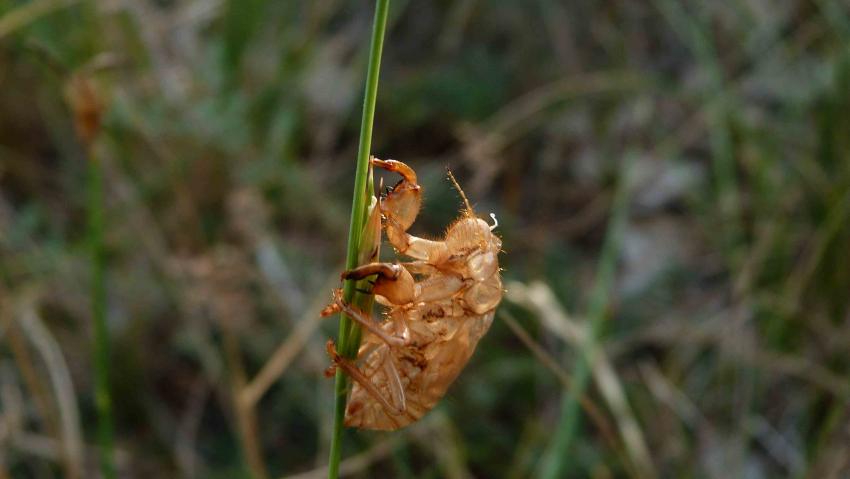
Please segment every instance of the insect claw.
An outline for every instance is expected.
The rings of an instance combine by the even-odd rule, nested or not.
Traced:
[[[325,317],[330,316],[339,312],[340,310],[339,305],[335,303],[332,303],[325,307],[320,313],[320,317]]]
[[[332,364],[324,371],[324,375],[328,378],[333,377],[336,373],[337,365],[341,359],[339,355],[336,350],[334,342],[332,339],[329,339],[326,344],[326,351],[332,362]]]
[[[326,343],[326,350],[328,355],[335,364],[340,361],[340,357],[335,347],[335,343],[332,339],[328,339]]]

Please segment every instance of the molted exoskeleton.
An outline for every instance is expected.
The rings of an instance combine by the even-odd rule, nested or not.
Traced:
[[[462,216],[449,227],[442,240],[428,240],[410,235],[407,231],[413,223],[421,206],[421,188],[416,182],[416,174],[410,167],[398,161],[372,159],[372,165],[401,174],[402,179],[379,204],[388,241],[401,253],[414,261],[398,263],[370,263],[342,273],[343,279],[359,279],[377,275],[372,291],[378,302],[388,308],[386,320],[380,323],[343,301],[339,292],[335,292],[335,302],[323,311],[325,315],[342,310],[366,329],[357,360],[351,361],[339,356],[329,340],[328,350],[335,367],[342,367],[354,380],[344,420],[347,426],[367,429],[394,430],[416,421],[436,405],[468,361],[481,337],[488,331],[503,293],[498,258],[502,241],[491,231],[496,228],[477,216],[451,173],[450,177],[466,203]]]

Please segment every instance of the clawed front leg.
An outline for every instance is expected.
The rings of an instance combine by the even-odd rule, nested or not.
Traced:
[[[342,273],[341,279],[359,280],[370,276],[377,275],[371,293],[385,297],[392,305],[403,305],[414,301],[416,294],[415,280],[408,270],[399,264],[375,262],[360,266]]]
[[[382,160],[372,157],[371,164],[376,167],[399,173],[403,179],[391,189],[380,204],[381,212],[385,218],[385,230],[389,241],[399,253],[421,260],[429,260],[433,262],[445,254],[446,248],[443,242],[427,240],[410,235],[407,231],[413,223],[421,207],[421,187],[417,183],[417,177],[414,171],[405,163],[394,160]]]
[[[392,404],[377,388],[368,377],[364,375],[356,365],[350,360],[340,356],[336,350],[333,340],[329,340],[326,344],[327,353],[330,357],[333,364],[326,370],[325,374],[329,377],[334,375],[338,366],[350,377],[379,402],[389,412],[395,415],[400,415],[404,413],[406,409],[403,392],[401,389],[400,379],[389,355],[384,356],[384,371],[388,378],[388,382],[395,398],[393,398],[398,405]]]

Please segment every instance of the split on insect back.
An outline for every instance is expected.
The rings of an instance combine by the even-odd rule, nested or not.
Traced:
[[[462,196],[465,206],[464,214],[448,228],[442,239],[430,240],[407,234],[421,207],[422,195],[415,171],[403,162],[371,158],[370,165],[398,173],[402,178],[384,197],[373,203],[360,244],[374,246],[367,257],[362,247],[359,267],[342,272],[342,280],[357,280],[357,288],[375,295],[373,299],[386,309],[382,319],[373,318],[363,298],[346,299],[342,290],[335,290],[332,303],[321,312],[323,316],[341,312],[358,324],[365,332],[356,354],[340,354],[331,340],[326,347],[333,364],[327,371],[330,376],[340,367],[353,381],[345,414],[345,426],[367,429],[394,430],[416,421],[435,406],[468,362],[480,339],[489,329],[503,292],[498,259],[502,241],[493,232],[495,226],[478,217],[451,172],[449,178]],[[406,257],[408,261],[379,262],[377,258],[382,230],[400,257]]]

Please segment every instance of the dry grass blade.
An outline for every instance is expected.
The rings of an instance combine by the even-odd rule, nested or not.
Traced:
[[[700,423],[706,420],[695,404],[668,380],[658,369],[654,364],[648,363],[639,364],[639,370],[648,388],[657,399],[666,405],[679,416],[681,420],[691,428],[695,428]]]
[[[568,387],[570,381],[568,372],[562,368],[558,362],[526,332],[512,314],[506,310],[503,309],[498,312],[501,321],[505,323],[515,336],[534,354],[535,358],[539,361],[556,376],[564,387]]]
[[[0,325],[4,327],[5,338],[8,342],[10,351],[24,383],[32,398],[34,407],[39,419],[44,425],[47,435],[54,437],[60,436],[60,429],[54,404],[52,404],[49,388],[42,375],[37,372],[31,352],[21,329],[21,325],[14,320],[14,315],[10,304],[0,306]],[[9,294],[5,291],[0,291],[0,294]]]
[[[63,461],[66,455],[64,446],[61,441],[54,438],[23,430],[24,425],[26,408],[23,395],[15,378],[14,368],[7,362],[2,362],[0,366],[0,402],[4,406],[0,417],[0,478],[11,477],[6,470],[5,453],[13,451],[31,455],[48,461],[57,462]],[[84,451],[86,462],[90,463],[97,458],[97,449],[89,445],[84,445]],[[127,454],[123,451],[117,451],[116,457],[122,464],[127,462]]]
[[[272,354],[253,379],[240,389],[238,400],[240,408],[254,408],[271,387],[286,371],[298,355],[309,344],[311,335],[319,328],[321,321],[315,317],[315,311],[320,310],[327,300],[326,292],[336,280],[335,274],[326,283],[305,310],[304,314],[296,321],[294,329]],[[307,348],[312,353],[319,348]],[[310,356],[317,361],[321,359]]]
[[[570,377],[568,372],[562,368],[558,362],[526,332],[512,314],[503,308],[499,312],[500,318],[526,347],[534,354],[535,358],[539,361],[557,377],[563,388],[570,388]],[[580,399],[581,405],[608,443],[616,450],[620,450],[615,431],[603,411],[585,394]]]
[[[239,338],[234,332],[225,330],[223,336],[224,355],[226,359],[230,378],[232,399],[234,403],[234,408],[238,432],[246,464],[252,476],[259,479],[264,479],[268,477],[267,467],[263,458],[256,411],[252,404],[248,404],[242,401],[242,395],[246,382],[245,370]]]
[[[464,148],[467,156],[474,165],[478,175],[472,180],[471,190],[478,191],[504,166],[504,161],[499,159],[503,150],[522,136],[540,125],[547,118],[546,111],[558,103],[585,96],[624,92],[637,89],[645,83],[645,77],[626,71],[612,71],[591,73],[581,76],[558,80],[536,88],[506,105],[484,122],[478,125],[463,128],[460,133],[466,144]]]
[[[34,300],[22,301],[19,312],[19,321],[24,331],[43,360],[49,376],[59,408],[62,437],[63,454],[68,462],[67,478],[81,477],[83,464],[83,445],[78,406],[69,370],[59,345],[44,324],[35,309]]]
[[[674,320],[660,320],[649,330],[613,348],[617,356],[635,348],[650,345],[678,346],[686,345],[691,349],[703,345],[726,348],[727,352],[738,361],[757,367],[769,373],[790,376],[817,386],[843,400],[850,398],[850,386],[846,379],[808,358],[755,348],[729,347],[732,341],[738,339],[724,334],[723,321],[734,313],[727,311],[721,311],[716,316],[703,320],[698,328]]]
[[[625,392],[614,369],[602,348],[588,341],[588,335],[582,326],[572,320],[562,308],[549,287],[541,282],[534,282],[527,286],[521,283],[514,282],[507,286],[507,298],[534,311],[539,317],[543,325],[566,342],[581,350],[587,351],[588,356],[592,357],[591,370],[598,387],[617,421],[617,425],[637,477],[645,478],[658,477],[654,466],[643,434],[626,397]]]
[[[320,325],[320,321],[311,314],[308,314],[298,320],[295,328],[286,339],[275,351],[252,381],[243,389],[240,395],[241,402],[251,405],[256,404],[274,383],[284,373],[291,363],[308,342],[310,337]],[[321,304],[308,308],[309,313],[321,309]]]

